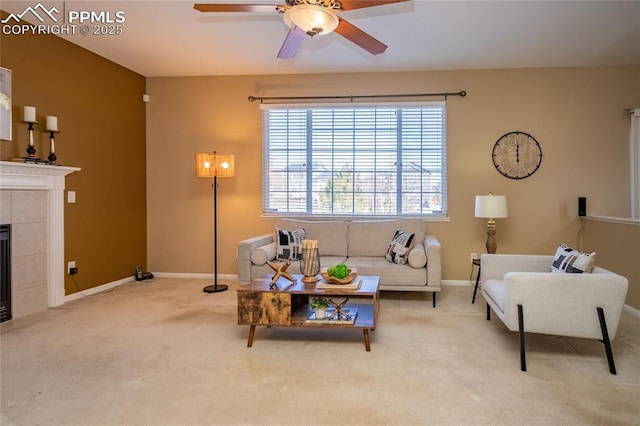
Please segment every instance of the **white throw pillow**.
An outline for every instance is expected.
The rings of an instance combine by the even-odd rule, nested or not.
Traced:
[[[267,245],[257,248],[251,252],[250,259],[253,265],[263,265],[267,263],[267,261],[274,260],[276,256],[276,243],[272,243]]]
[[[561,244],[556,251],[551,267],[550,273],[591,273],[595,260],[596,252],[588,253],[580,252],[564,244]]]
[[[415,244],[414,248],[409,252],[408,260],[408,264],[413,268],[418,269],[425,267],[427,263],[427,259],[424,246],[421,244]]]
[[[386,254],[386,260],[392,263],[403,265],[407,263],[410,250],[413,248],[415,235],[413,233],[405,232],[401,230],[397,230],[390,244]]]

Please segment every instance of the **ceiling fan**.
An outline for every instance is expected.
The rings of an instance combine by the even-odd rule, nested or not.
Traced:
[[[281,59],[288,59],[295,56],[306,36],[312,37],[329,33],[334,31],[374,55],[381,54],[387,49],[386,45],[342,18],[338,16],[338,12],[408,1],[409,0],[285,0],[286,4],[279,5],[261,4],[194,4],[194,8],[201,12],[275,12],[283,14],[285,23],[289,26],[290,30],[277,56]]]

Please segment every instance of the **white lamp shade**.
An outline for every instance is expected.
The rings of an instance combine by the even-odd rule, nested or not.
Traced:
[[[335,30],[339,24],[339,20],[335,13],[330,9],[321,6],[310,4],[301,4],[288,8],[284,15],[285,23],[290,27],[296,26],[308,33],[321,34],[327,34]]]
[[[475,199],[475,217],[482,218],[488,218],[492,219],[499,218],[504,218],[508,217],[507,208],[506,196],[502,195],[477,195]]]

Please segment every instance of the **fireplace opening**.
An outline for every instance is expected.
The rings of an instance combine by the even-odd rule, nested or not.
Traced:
[[[10,225],[6,224],[2,224],[0,227],[0,323],[12,319],[11,298],[11,255],[10,251],[11,245]]]

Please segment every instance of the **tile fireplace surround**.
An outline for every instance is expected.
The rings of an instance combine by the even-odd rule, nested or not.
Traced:
[[[12,275],[13,319],[47,308],[62,305],[65,300],[64,277],[64,192],[66,175],[81,170],[75,167],[56,166],[0,161],[0,223],[12,225]]]

